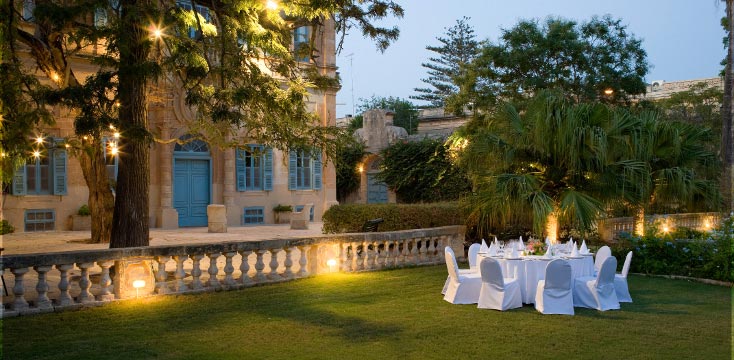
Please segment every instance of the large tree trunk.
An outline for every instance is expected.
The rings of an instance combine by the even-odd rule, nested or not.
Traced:
[[[633,231],[636,236],[644,236],[645,214],[645,207],[642,205],[638,205],[635,210],[634,219],[634,226]]]
[[[80,152],[78,157],[85,180],[89,190],[88,203],[91,214],[91,234],[92,242],[97,243],[109,243],[111,234],[114,205],[114,197],[110,188],[102,145],[98,141],[98,139],[94,139],[90,144],[85,144],[86,148]]]
[[[558,244],[558,228],[559,230],[558,222],[557,207],[552,213],[548,215],[546,222],[546,237],[550,240],[551,244]]]
[[[118,90],[121,104],[119,115],[121,133],[117,189],[117,200],[115,204],[112,234],[110,248],[149,246],[149,181],[150,177],[149,160],[149,146],[146,84],[147,78],[145,63],[149,58],[148,30],[147,16],[144,12],[145,2],[136,0],[122,0],[121,5],[122,9],[119,39],[120,57],[119,86]]]
[[[726,0],[726,15],[728,22],[728,45],[727,64],[725,69],[724,92],[722,111],[722,128],[721,157],[724,170],[722,176],[721,190],[725,203],[725,208],[729,211],[734,211],[734,128],[732,125],[732,116],[734,113],[734,101],[732,101],[732,97],[734,89],[734,78],[732,72],[732,65],[734,65],[734,7],[734,0]]]

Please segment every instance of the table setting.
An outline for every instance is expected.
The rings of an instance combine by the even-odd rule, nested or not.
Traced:
[[[489,245],[483,240],[478,254],[477,265],[485,257],[495,258],[500,263],[504,277],[518,279],[520,285],[523,303],[530,304],[534,303],[537,283],[545,278],[545,269],[550,261],[556,259],[564,259],[571,265],[573,278],[594,275],[594,263],[593,254],[589,250],[584,240],[579,248],[572,238],[566,243],[552,244],[549,239],[542,241],[531,238],[526,245],[521,236],[518,240],[498,241],[496,237]]]

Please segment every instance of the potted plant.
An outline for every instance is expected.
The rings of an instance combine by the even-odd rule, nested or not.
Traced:
[[[275,217],[275,224],[286,224],[290,223],[290,215],[293,209],[291,205],[283,205],[279,204],[273,208],[274,213]]]
[[[82,231],[91,230],[91,213],[89,207],[85,204],[78,209],[77,214],[72,215],[72,231]]]

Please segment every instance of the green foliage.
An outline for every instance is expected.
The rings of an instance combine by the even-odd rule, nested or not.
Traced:
[[[543,22],[536,20],[523,20],[510,29],[503,29],[500,38],[483,46],[481,54],[471,65],[466,77],[460,80],[464,94],[458,94],[466,102],[472,102],[481,109],[492,109],[499,99],[510,100],[524,99],[545,89],[559,89],[566,96],[577,101],[596,101],[615,102],[627,100],[630,95],[642,94],[645,90],[644,77],[649,69],[641,40],[633,36],[618,18],[605,17],[593,17],[589,22],[579,23],[567,19],[549,17]],[[612,95],[603,95],[606,88],[614,91]]]
[[[648,274],[669,275],[676,275],[727,281],[734,281],[732,253],[732,244],[734,244],[734,215],[723,220],[722,225],[711,233],[703,233],[681,229],[669,234],[661,234],[655,225],[646,227],[646,233],[644,237],[623,236],[619,243],[614,246],[613,253],[618,258],[624,258],[628,251],[634,251],[630,271]]]
[[[414,104],[407,100],[395,97],[379,97],[374,95],[368,99],[360,98],[357,108],[360,113],[353,121],[355,127],[354,130],[362,127],[362,114],[366,111],[372,109],[384,109],[394,112],[393,121],[393,126],[403,127],[410,134],[416,133],[418,125],[418,113]]]
[[[345,141],[343,146],[340,146],[335,163],[336,171],[337,200],[341,202],[351,193],[358,189],[360,185],[360,174],[358,170],[358,165],[363,159],[366,154],[364,145],[349,135],[344,135],[353,141]]]
[[[4,235],[7,234],[12,233],[16,230],[15,229],[7,220],[1,220],[0,223],[0,235]]]
[[[457,80],[466,76],[468,66],[479,54],[481,45],[476,39],[473,28],[469,23],[470,18],[464,17],[456,20],[456,24],[445,31],[445,37],[436,38],[442,44],[438,46],[427,46],[426,49],[434,53],[436,57],[429,57],[428,62],[422,63],[422,67],[427,68],[428,78],[420,80],[430,87],[422,88],[417,88],[413,90],[419,94],[411,97],[412,99],[429,102],[431,107],[444,107],[449,96],[459,93],[461,85]]]
[[[527,223],[530,216],[536,234],[542,234],[549,215],[553,214],[559,218],[561,226],[570,225],[581,230],[589,230],[596,219],[605,212],[607,203],[614,201],[638,202],[641,195],[640,183],[646,179],[647,169],[645,161],[635,159],[629,151],[629,144],[638,133],[633,116],[622,109],[611,108],[603,104],[574,104],[556,93],[541,92],[527,104],[527,110],[521,113],[514,105],[506,104],[484,121],[477,120],[464,131],[455,134],[453,142],[467,145],[460,157],[460,164],[467,170],[475,189],[473,195],[463,200],[469,214],[469,225],[478,225],[480,229],[515,224]]]
[[[430,139],[425,139],[417,142],[398,142],[383,150],[381,154],[383,159],[377,177],[386,183],[388,187],[395,191],[399,201],[408,203],[456,200],[461,196],[469,192],[471,188],[465,173],[457,166],[452,163],[449,150],[442,140]]]
[[[290,212],[293,210],[292,206],[288,205],[285,205],[279,204],[273,208],[273,211],[276,212]]]
[[[390,231],[436,227],[452,225],[462,225],[464,221],[457,203],[435,203],[431,204],[350,204],[333,206],[323,214],[323,233],[341,233],[360,232],[366,220],[381,218],[386,220],[378,226],[380,231]]]
[[[87,216],[91,215],[91,212],[87,204],[83,204],[79,209],[78,208],[77,215],[83,216]]]

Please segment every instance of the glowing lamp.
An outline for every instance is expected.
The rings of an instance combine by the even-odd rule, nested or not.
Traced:
[[[40,152],[36,150],[36,151],[33,152],[33,156],[36,158],[39,158],[40,156]]]
[[[36,143],[41,144],[45,141],[44,140],[43,137],[40,136],[35,139],[36,141]]]
[[[272,0],[267,0],[266,3],[266,8],[269,10],[277,10],[278,6],[278,4],[276,1]]]
[[[337,265],[337,261],[334,259],[328,259],[326,263],[329,268],[329,271],[332,272],[334,271],[334,267]]]
[[[364,172],[364,169],[362,165],[360,165],[358,166],[358,170],[360,173]]]
[[[662,229],[664,233],[668,233],[670,230],[670,228],[666,225],[662,227]]]
[[[604,94],[608,96],[612,95],[614,92],[614,90],[610,88],[604,90]]]
[[[110,150],[110,154],[113,155],[113,156],[118,154],[118,148],[116,147],[112,147]]]
[[[51,78],[54,82],[58,82],[60,79],[59,75],[57,73],[53,72],[50,75]]]

